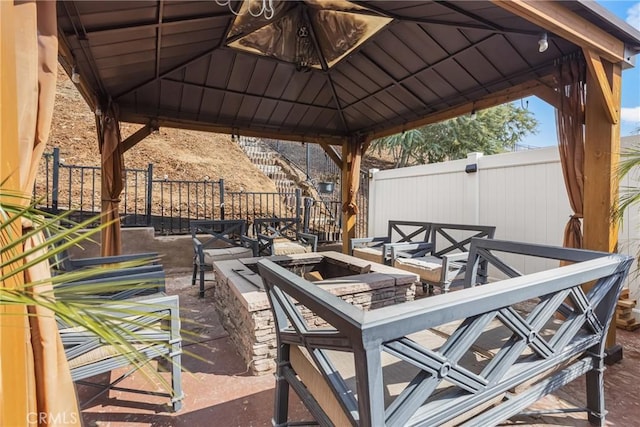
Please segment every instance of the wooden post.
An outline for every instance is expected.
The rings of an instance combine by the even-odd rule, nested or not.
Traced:
[[[350,144],[356,143],[352,140],[348,139],[342,143],[342,157],[341,180],[341,202],[344,204],[349,198],[349,177],[351,168],[353,165],[353,156],[350,148]],[[350,242],[355,236],[356,215],[343,211],[342,216],[342,230],[343,252],[345,254],[349,254]]]
[[[621,102],[621,64],[612,64],[602,59],[601,64],[605,77],[596,75],[594,67],[589,64],[587,78],[587,96],[585,112],[585,157],[584,170],[585,176],[584,199],[584,245],[586,249],[614,252],[617,250],[618,231],[618,223],[612,220],[612,208],[617,202],[619,193],[617,171],[620,149],[620,125],[615,116],[619,114]],[[609,363],[622,359],[622,348],[616,344],[615,320],[609,329],[606,343]],[[612,117],[611,104],[616,110]],[[609,106],[603,101],[608,98],[610,99]]]

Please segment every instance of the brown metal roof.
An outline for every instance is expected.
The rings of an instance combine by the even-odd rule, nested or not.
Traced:
[[[234,18],[227,7],[212,1],[174,2],[60,1],[58,7],[62,62],[69,73],[74,64],[81,76],[84,94],[91,104],[111,98],[119,105],[122,121],[147,124],[153,119],[162,125],[246,134],[265,134],[286,139],[309,140],[316,138],[341,140],[348,136],[394,129],[434,113],[478,100],[489,94],[550,75],[554,60],[581,50],[575,44],[549,33],[548,51],[539,54],[537,41],[543,29],[487,1],[357,1],[372,14],[389,17],[393,20],[330,68],[301,70],[294,64],[228,47],[226,38]],[[592,3],[562,2],[567,8],[623,41],[632,55],[640,50],[640,34]]]

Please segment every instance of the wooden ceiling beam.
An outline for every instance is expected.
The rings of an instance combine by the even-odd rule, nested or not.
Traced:
[[[342,160],[341,156],[336,150],[333,146],[330,145],[323,141],[322,140],[319,144],[325,152],[340,169],[342,169]]]
[[[600,98],[607,117],[611,124],[618,124],[620,115],[619,105],[614,102],[612,89],[601,58],[597,53],[590,49],[583,49],[588,69],[591,76],[598,84],[593,86],[598,87],[598,95]]]
[[[369,135],[372,140],[435,123],[443,121],[463,115],[471,113],[472,110],[480,110],[492,107],[523,98],[532,95],[537,88],[550,86],[546,83],[551,81],[552,76],[548,76],[541,79],[529,81],[485,96],[475,101],[467,103],[444,110],[433,113],[416,120],[400,125],[374,132]]]
[[[328,145],[341,146],[345,136],[318,135],[298,134],[266,130],[253,130],[241,129],[229,126],[204,123],[186,120],[179,121],[165,117],[157,117],[152,119],[152,123],[156,123],[157,127],[166,127],[199,131],[221,133],[231,135],[239,135],[262,138],[267,138],[299,142],[324,143]],[[121,112],[120,121],[131,123],[144,123],[150,120],[149,116],[144,116],[133,114],[128,114],[125,112]]]
[[[595,50],[600,56],[613,63],[625,61],[624,50],[624,43],[607,32],[581,17],[557,2],[534,0],[490,0],[496,5],[575,44],[581,48]]]
[[[121,142],[123,152],[126,152],[152,133],[158,129],[157,123],[152,121],[141,128]]]
[[[532,94],[557,109],[560,105],[560,93],[550,87],[545,85],[542,85],[537,87],[532,90]]]

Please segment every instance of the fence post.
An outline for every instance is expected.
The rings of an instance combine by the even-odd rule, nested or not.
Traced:
[[[296,206],[295,210],[296,214],[295,213],[296,218],[299,218],[302,213],[301,200],[301,189],[296,187],[295,192],[295,200],[296,198],[295,206]],[[300,222],[297,223],[297,228],[296,232],[300,232]]]
[[[152,223],[151,219],[152,215],[152,202],[153,180],[153,164],[149,162],[148,166],[147,177],[147,183],[146,206],[146,225],[150,227]]]
[[[59,170],[60,156],[59,147],[55,147],[53,150],[53,162],[52,185],[52,189],[51,193],[52,197],[52,209],[54,213],[58,213],[58,199],[59,177]]]
[[[303,224],[303,232],[305,233],[309,233],[310,217],[311,211],[311,207],[313,203],[313,199],[309,197],[305,197],[304,200]]]
[[[367,178],[368,182],[367,183],[368,188],[367,201],[368,204],[367,209],[367,220],[366,229],[363,230],[366,236],[370,236],[375,235],[376,217],[375,218],[376,210],[376,185],[375,174],[380,170],[376,168],[372,168],[368,170]],[[342,219],[342,215],[339,215],[340,220]]]
[[[225,198],[224,179],[221,178],[219,181],[220,204],[220,219],[224,220],[225,218]]]

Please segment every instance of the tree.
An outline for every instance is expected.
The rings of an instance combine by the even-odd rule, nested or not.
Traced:
[[[478,112],[475,118],[467,115],[404,132],[376,140],[371,144],[374,149],[390,151],[394,157],[395,167],[403,167],[415,164],[431,163],[458,159],[466,157],[467,153],[477,151],[486,154],[495,154],[514,147],[527,133],[536,133],[538,123],[531,112],[511,104],[505,104]]]

